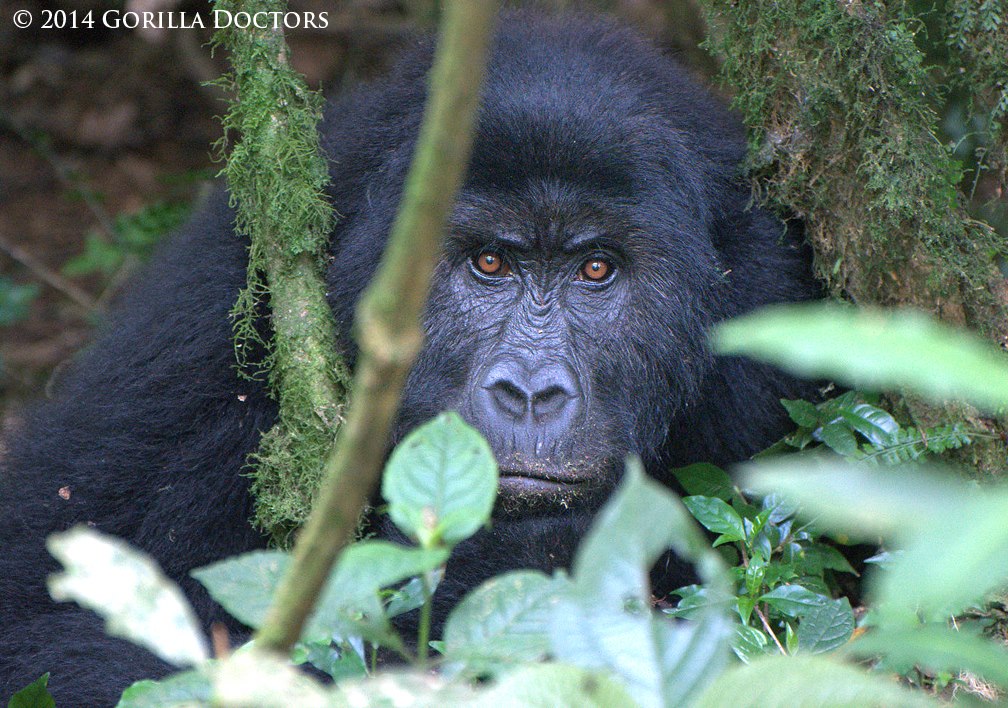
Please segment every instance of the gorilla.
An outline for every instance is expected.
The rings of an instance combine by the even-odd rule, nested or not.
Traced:
[[[714,357],[704,344],[710,325],[768,303],[809,299],[819,295],[801,237],[752,203],[740,166],[746,145],[741,124],[675,62],[629,30],[597,18],[517,13],[502,16],[492,50],[471,163],[452,215],[425,316],[426,342],[410,374],[395,431],[396,439],[444,409],[454,409],[488,438],[501,467],[500,498],[491,528],[457,548],[438,594],[440,611],[479,580],[514,567],[549,569],[565,566],[592,516],[617,482],[628,454],[640,455],[650,476],[672,485],[669,469],[700,460],[724,465],[746,458],[788,431],[778,398],[807,394],[808,388],[772,369],[742,359]],[[137,279],[96,341],[60,377],[53,398],[29,411],[23,432],[13,437],[0,471],[0,696],[50,671],[52,692],[67,705],[109,705],[131,681],[164,675],[170,667],[140,648],[104,635],[97,615],[48,598],[44,579],[57,568],[42,544],[48,534],[83,522],[149,552],[186,592],[205,624],[230,619],[189,576],[190,570],[267,544],[249,522],[252,508],[245,460],[275,419],[277,409],[261,385],[239,377],[228,314],[245,279],[246,246],[233,232],[234,215],[220,193]],[[356,302],[374,271],[394,216],[421,119],[433,41],[420,39],[385,78],[350,91],[328,107],[321,131],[333,178],[329,197],[341,217],[332,234],[326,277],[343,353],[352,364],[356,352],[349,333]],[[690,573],[670,559],[653,571],[656,594],[670,591]],[[396,533],[378,518],[372,528],[386,538]]]

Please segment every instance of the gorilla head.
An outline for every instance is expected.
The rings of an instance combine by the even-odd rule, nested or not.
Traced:
[[[602,21],[515,14],[502,17],[491,58],[468,177],[458,198],[425,315],[426,343],[408,379],[395,439],[445,409],[456,409],[489,439],[503,472],[493,527],[456,548],[439,592],[441,607],[486,576],[514,567],[549,569],[567,564],[589,520],[620,477],[625,455],[638,454],[651,475],[670,484],[669,467],[703,460],[723,464],[745,458],[783,433],[787,424],[776,399],[804,394],[800,386],[769,368],[708,353],[703,334],[712,323],[766,303],[814,297],[807,256],[780,223],[753,206],[737,168],[745,153],[742,130],[724,108],[659,51],[626,30]],[[135,284],[102,334],[61,377],[55,397],[26,416],[25,432],[11,440],[0,474],[0,593],[5,609],[0,628],[0,693],[24,686],[48,669],[53,692],[74,704],[109,704],[131,680],[164,675],[168,667],[150,654],[104,635],[94,614],[49,600],[44,579],[54,567],[43,546],[45,535],[81,522],[125,539],[151,554],[186,591],[204,622],[229,621],[188,571],[266,543],[249,525],[252,506],[245,461],[276,418],[275,404],[261,387],[236,375],[229,312],[245,280],[246,248],[233,234],[234,215],[221,194],[181,232]],[[326,280],[342,348],[352,362],[356,354],[350,334],[354,307],[378,263],[400,196],[422,115],[432,45],[421,41],[386,79],[350,91],[329,108],[321,131],[334,176],[330,196],[341,218],[333,234]],[[654,577],[660,593],[684,579],[672,563]],[[376,519],[376,533],[395,537],[391,523]]]
[[[812,296],[807,259],[779,223],[749,205],[749,194],[738,173],[745,146],[740,126],[679,67],[627,30],[596,21],[518,16],[503,21],[493,47],[468,177],[457,199],[442,257],[434,275],[425,323],[428,338],[407,384],[396,437],[445,409],[456,409],[488,438],[501,467],[500,495],[493,530],[459,550],[447,579],[461,590],[488,573],[521,564],[544,568],[566,563],[587,522],[618,481],[627,454],[640,455],[651,474],[668,482],[668,468],[700,460],[724,463],[744,458],[782,432],[777,399],[797,392],[791,381],[757,365],[713,357],[705,347],[705,332],[712,323],[764,303]],[[388,228],[389,212],[397,200],[419,116],[407,94],[422,89],[417,68],[429,65],[431,48],[423,45],[407,57],[390,79],[391,90],[371,94],[366,113],[385,132],[407,125],[395,149],[372,156],[360,183],[333,196],[346,218],[337,229],[338,254],[328,274],[337,316],[346,324],[358,292],[347,290],[362,253],[373,254]],[[360,157],[333,143],[337,183]],[[354,97],[333,113],[335,122],[364,120],[352,110],[364,105]]]

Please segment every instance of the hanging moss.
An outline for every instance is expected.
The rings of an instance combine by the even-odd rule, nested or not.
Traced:
[[[954,323],[971,326],[1004,344],[1008,343],[1008,285],[1003,273],[1008,245],[1008,202],[1005,198],[1008,130],[1008,0],[916,0],[887,2],[860,0],[778,0],[774,2],[702,0],[710,32],[706,45],[722,63],[721,76],[749,130],[754,197],[783,216],[800,217],[814,247],[818,272],[834,296],[865,304],[919,307]],[[992,421],[963,406],[938,407],[904,399],[906,417],[919,425],[960,420],[999,433],[1005,421]],[[980,476],[1004,474],[1006,445],[994,442],[971,446],[961,457]]]
[[[750,130],[751,158],[758,198],[782,213],[802,218],[817,255],[817,270],[834,294],[861,303],[917,306],[992,334],[1005,331],[1005,301],[1000,297],[997,258],[1008,252],[1004,239],[988,224],[970,215],[961,187],[966,174],[952,142],[941,139],[939,112],[948,94],[921,47],[926,25],[909,4],[855,1],[786,0],[770,3],[743,0],[729,4],[708,0],[703,3],[712,34],[706,46],[722,59],[722,77],[735,93],[735,103]],[[991,15],[963,14],[976,0],[960,0],[940,9],[939,27],[959,16],[961,28],[945,47],[970,69],[960,79],[976,88],[976,77],[983,75],[984,94],[996,93],[998,79],[986,73],[989,65],[1003,70],[1008,47]],[[985,38],[984,50],[968,49],[976,33],[989,26],[998,36]],[[993,13],[1002,0],[985,3]]]
[[[226,174],[236,212],[236,231],[250,239],[248,281],[233,310],[236,355],[242,371],[266,376],[279,405],[278,423],[263,436],[259,450],[250,457],[256,502],[254,523],[282,543],[307,516],[342,417],[350,375],[335,346],[334,323],[324,295],[323,261],[333,224],[333,211],[323,192],[329,177],[316,127],[321,115],[322,98],[307,89],[301,76],[292,69],[281,29],[220,30],[215,41],[229,50],[233,69],[220,83],[236,97],[223,121],[225,137],[220,146],[222,154],[231,135],[239,136],[227,159]],[[218,0],[218,10],[281,13],[287,9],[281,0]],[[261,336],[261,316],[268,310],[274,336]]]

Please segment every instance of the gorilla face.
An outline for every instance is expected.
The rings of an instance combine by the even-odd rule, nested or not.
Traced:
[[[668,414],[690,400],[710,363],[702,345],[703,326],[710,320],[696,273],[714,270],[713,253],[694,246],[692,257],[683,243],[688,234],[657,235],[630,201],[631,194],[617,200],[599,200],[597,194],[574,183],[543,178],[532,180],[513,194],[466,192],[457,207],[442,261],[436,272],[426,321],[428,340],[414,370],[403,409],[403,431],[440,409],[455,408],[488,438],[502,469],[500,510],[505,514],[564,512],[584,506],[596,506],[617,481],[625,455],[632,453],[655,459],[669,428]],[[443,395],[422,400],[411,392],[433,390]]]

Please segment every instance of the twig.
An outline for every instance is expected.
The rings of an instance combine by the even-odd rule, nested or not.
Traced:
[[[40,280],[70,299],[89,313],[101,309],[99,302],[86,292],[54,271],[50,269],[24,250],[0,237],[0,249],[29,270]]]
[[[786,656],[788,653],[779,640],[769,623],[767,618],[757,605],[754,610],[761,621],[765,629],[782,654]]]
[[[430,81],[430,94],[414,158],[406,181],[404,197],[378,272],[359,303],[357,322],[360,353],[353,385],[354,399],[334,452],[327,463],[324,483],[294,550],[293,561],[279,588],[267,617],[256,637],[257,644],[283,653],[298,639],[340,549],[351,539],[360,513],[376,485],[405,380],[423,339],[420,317],[443,238],[444,225],[468,162],[481,83],[496,5],[492,0],[446,3],[440,37]]]

